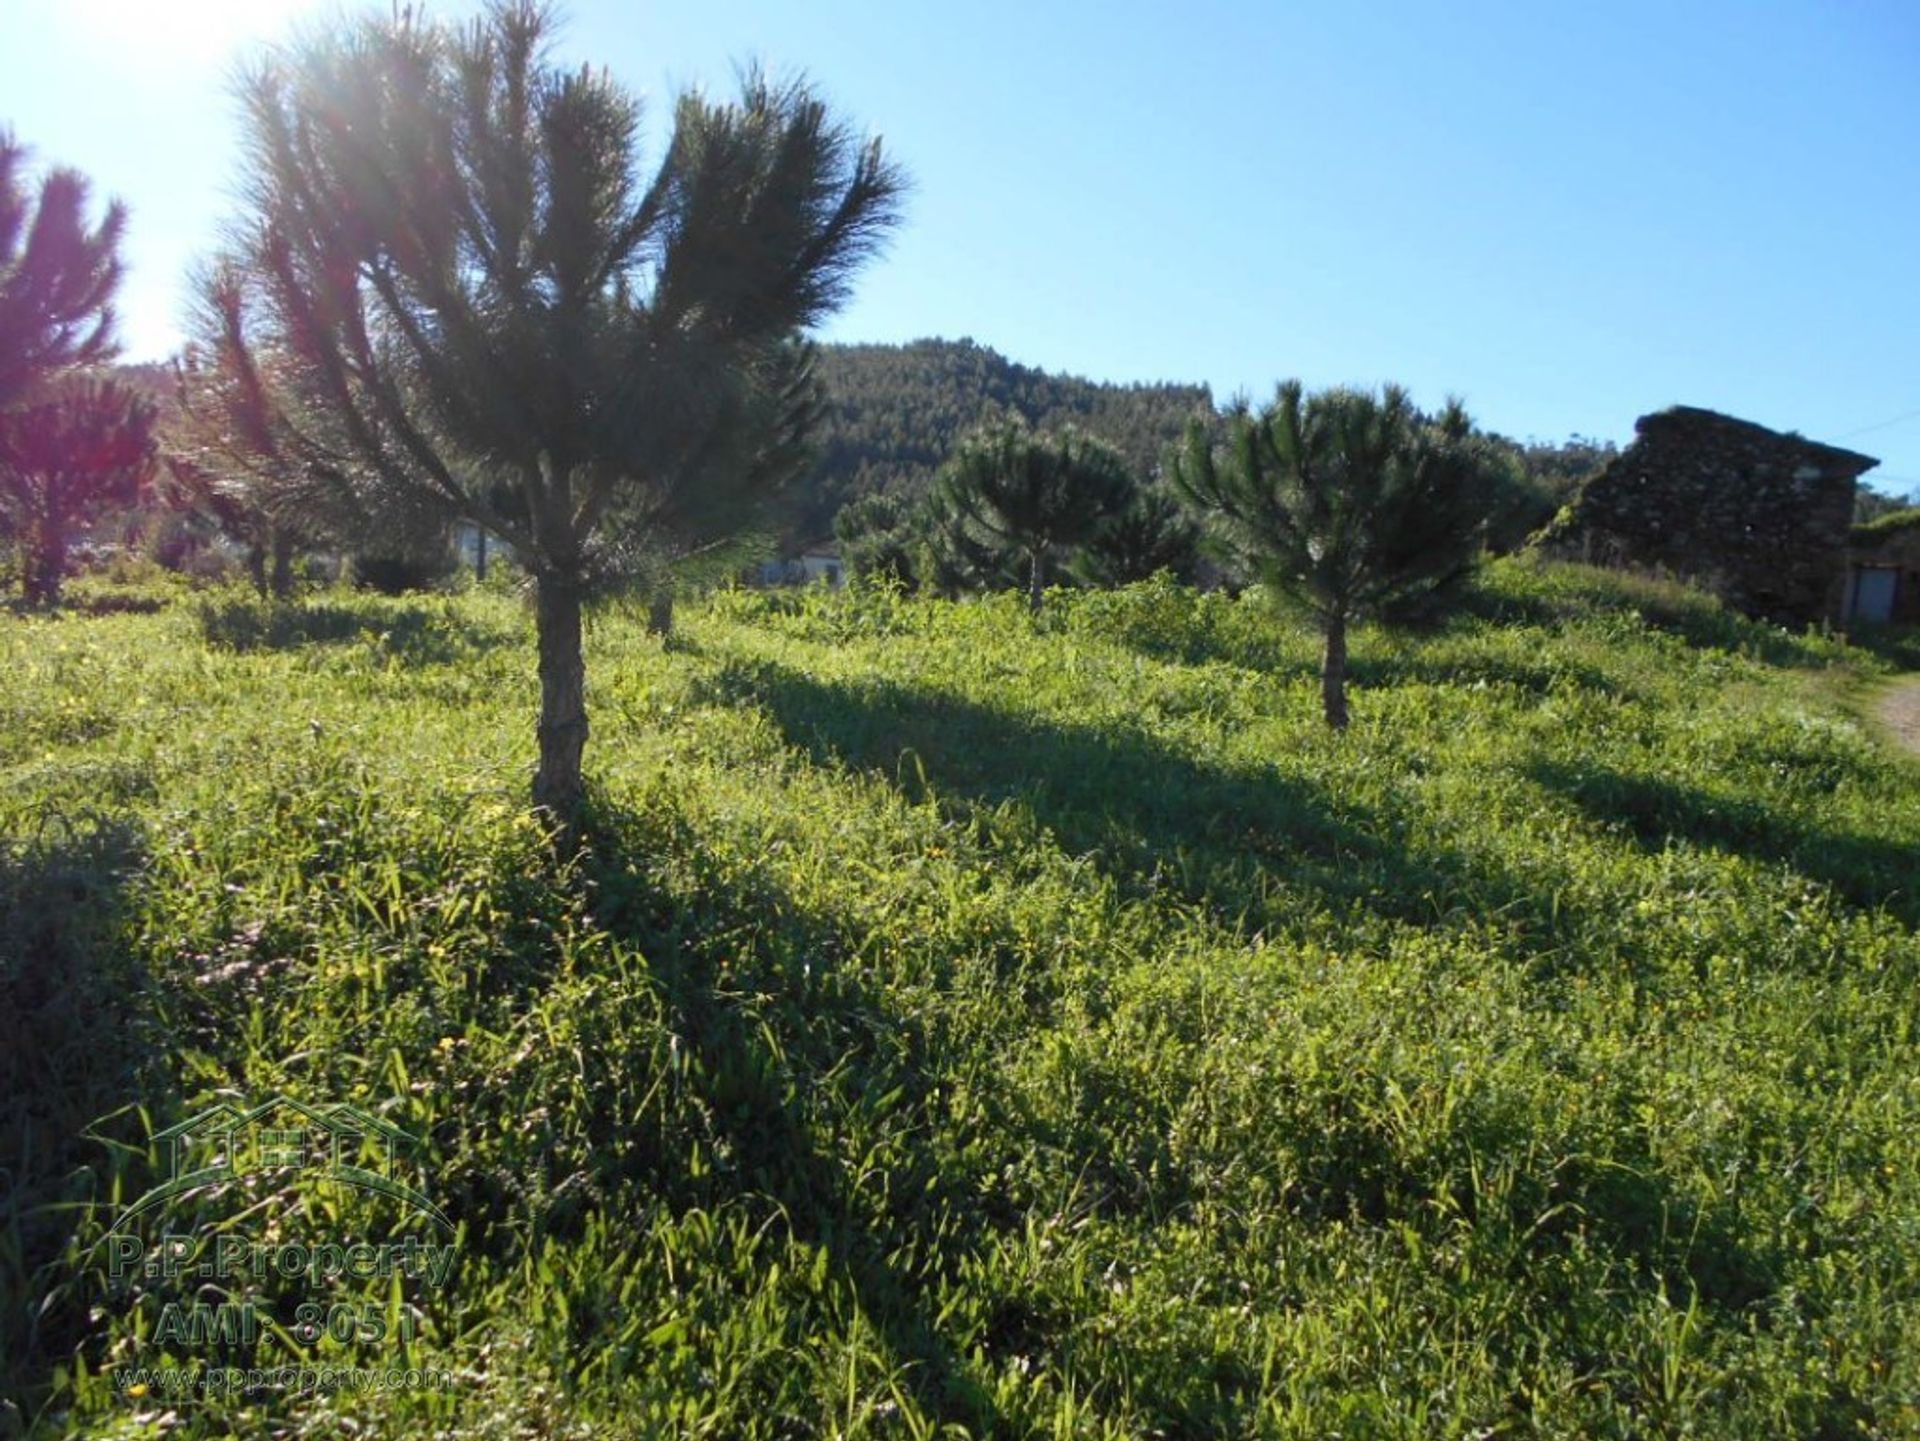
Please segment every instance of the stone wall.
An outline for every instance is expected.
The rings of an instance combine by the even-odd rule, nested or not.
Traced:
[[[1705,585],[1747,614],[1797,626],[1835,617],[1845,577],[1856,478],[1879,462],[1871,458],[1703,409],[1676,407],[1643,417],[1636,423],[1636,439],[1603,471],[1589,479],[1546,539],[1553,551],[1602,564],[1631,565],[1670,572]]]

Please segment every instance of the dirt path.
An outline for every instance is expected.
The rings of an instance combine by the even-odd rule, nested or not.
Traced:
[[[1920,678],[1905,680],[1891,690],[1881,699],[1878,709],[1879,717],[1896,739],[1913,754],[1920,757]]]

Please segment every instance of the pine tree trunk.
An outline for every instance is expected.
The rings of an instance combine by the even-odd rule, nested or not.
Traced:
[[[487,573],[487,533],[484,528],[476,528],[476,557],[475,561],[476,581],[484,583]]]
[[[58,603],[66,565],[67,550],[65,532],[59,524],[49,521],[40,530],[30,547],[26,558],[25,597],[30,606],[52,606]]]
[[[579,586],[572,578],[542,572],[535,588],[541,707],[537,730],[539,763],[533,786],[533,803],[570,829],[583,801],[582,756],[589,732],[584,700],[584,661],[582,651],[582,613]]]
[[[673,633],[675,596],[671,586],[663,584],[654,589],[650,598],[646,628],[648,633],[670,640]]]
[[[267,549],[265,542],[257,541],[248,545],[246,554],[245,563],[249,579],[257,594],[263,599],[269,595],[266,559]]]
[[[271,564],[270,585],[273,596],[279,599],[286,599],[291,595],[293,587],[292,563],[294,546],[291,536],[277,531],[271,536]]]
[[[1037,614],[1042,608],[1044,583],[1044,550],[1035,549],[1031,552],[1028,597],[1030,610]]]
[[[1344,731],[1349,725],[1349,716],[1346,692],[1347,658],[1346,615],[1337,610],[1325,620],[1325,648],[1322,677],[1323,703],[1326,722],[1334,731]]]

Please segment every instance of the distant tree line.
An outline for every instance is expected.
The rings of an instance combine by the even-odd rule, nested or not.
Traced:
[[[1198,417],[1217,436],[1226,422],[1207,386],[1173,383],[1105,384],[1014,363],[987,347],[964,340],[921,340],[905,345],[823,345],[818,366],[824,398],[813,463],[800,480],[793,539],[810,542],[828,534],[894,537],[877,543],[898,562],[899,519],[931,495],[937,477],[967,435],[993,420],[1019,420],[1039,434],[1078,430],[1110,444],[1150,495],[1165,477],[1168,451],[1184,440],[1189,422]],[[1515,550],[1569,501],[1581,480],[1605,467],[1619,452],[1613,443],[1576,435],[1563,442],[1518,441],[1490,432],[1485,437],[1512,455],[1520,469],[1489,542],[1498,550]],[[860,503],[875,494],[896,498],[873,509]]]
[[[744,560],[834,536],[852,573],[881,574],[946,595],[1024,583],[961,518],[950,496],[937,495],[939,474],[969,435],[992,423],[1023,424],[1036,435],[1073,431],[1107,443],[1135,481],[1129,503],[1084,543],[1051,551],[1042,564],[1047,584],[1119,585],[1164,569],[1183,579],[1237,579],[1198,550],[1193,522],[1165,485],[1167,458],[1196,418],[1215,436],[1227,424],[1204,386],[1101,384],[1019,365],[974,342],[925,340],[902,346],[818,344],[805,377],[812,410],[790,426],[783,455],[789,483],[768,490],[747,533],[722,542],[727,516],[647,555],[634,545],[627,566],[652,577],[657,608],[679,578],[725,577]],[[144,493],[151,512],[135,526],[163,564],[192,566],[218,536],[264,592],[289,593],[300,557],[319,549],[345,555],[357,581],[390,590],[433,584],[447,576],[453,563],[444,524],[356,526],[347,512],[318,527],[309,507],[266,506],[270,485],[235,437],[261,431],[235,414],[236,400],[207,368],[207,348],[195,347],[180,366],[117,367],[114,375],[156,403],[166,459],[165,485]],[[1521,472],[1487,538],[1495,551],[1515,550],[1569,500],[1581,479],[1605,466],[1618,452],[1614,445],[1577,436],[1562,444],[1522,443],[1489,434],[1517,460]]]

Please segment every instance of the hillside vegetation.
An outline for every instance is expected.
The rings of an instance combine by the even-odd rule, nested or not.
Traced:
[[[818,372],[826,403],[817,443],[818,461],[799,487],[797,524],[803,541],[827,535],[836,512],[849,501],[872,493],[919,498],[966,431],[993,417],[1016,416],[1043,432],[1073,424],[1115,446],[1140,478],[1153,476],[1167,447],[1180,438],[1191,418],[1214,419],[1211,391],[1204,385],[1100,383],[1020,364],[974,342],[927,339],[904,345],[828,344],[819,347]]]
[[[1259,604],[1165,585],[953,604],[875,593],[725,593],[687,611],[672,649],[617,615],[593,624],[590,852],[558,874],[522,803],[535,695],[525,610],[497,594],[392,601],[330,594],[277,611],[237,598],[0,624],[0,1035],[0,1378],[32,1425],[118,1436],[250,1432],[466,1436],[1899,1436],[1920,1429],[1920,770],[1886,751],[1844,709],[1879,666],[1838,644],[1747,624],[1682,591],[1503,561],[1460,621],[1418,640],[1356,632],[1352,730],[1334,737],[1320,720],[1316,641]],[[146,1137],[225,1094],[354,1101],[426,1140],[419,1182],[462,1228],[460,1265],[443,1292],[351,1282],[340,1295],[418,1311],[421,1337],[381,1358],[454,1371],[454,1389],[164,1407],[115,1390],[167,1294],[112,1286],[93,1242],[160,1164]],[[330,1219],[387,1225],[364,1198]]]

